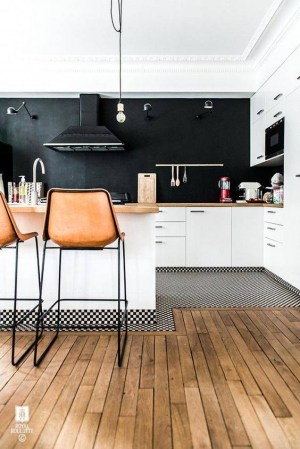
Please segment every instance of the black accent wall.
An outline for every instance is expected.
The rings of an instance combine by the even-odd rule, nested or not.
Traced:
[[[117,99],[102,99],[100,110],[101,121],[126,144],[126,151],[117,153],[61,153],[42,147],[43,143],[50,140],[70,125],[77,125],[79,121],[79,99],[51,98],[14,99],[1,98],[0,103],[0,140],[13,147],[13,165],[14,181],[18,181],[18,175],[26,175],[26,180],[32,180],[32,165],[35,157],[41,157],[45,163],[46,175],[38,174],[38,180],[46,182],[48,188],[53,187],[83,188],[102,187],[112,191],[129,191],[134,202],[137,198],[137,173],[142,172],[157,172],[157,201],[162,202],[218,202],[218,179],[222,176],[230,176],[232,183],[234,196],[236,186],[242,181],[256,181],[269,186],[271,176],[281,168],[249,168],[250,126],[250,103],[248,99],[212,99],[214,104],[213,113],[205,115],[199,121],[194,117],[203,111],[204,99],[124,99],[126,118],[126,123],[120,124],[115,120]],[[171,168],[156,168],[155,163],[224,163],[224,167],[216,168],[187,168],[188,183],[170,188]],[[16,115],[5,115],[8,106],[18,107],[25,100],[31,113],[38,116],[38,120],[31,120],[23,109]],[[150,101],[152,108],[150,121],[144,121],[143,104]]]

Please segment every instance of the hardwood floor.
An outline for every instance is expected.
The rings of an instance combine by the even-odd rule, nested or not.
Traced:
[[[176,332],[162,333],[130,333],[122,369],[116,365],[116,336],[108,333],[62,333],[40,367],[35,369],[32,364],[32,354],[18,369],[10,366],[10,334],[0,332],[0,448],[73,449],[244,449],[300,449],[300,309],[175,309]],[[30,417],[28,424],[33,433],[26,433],[26,442],[18,441],[15,411],[15,405],[29,405]],[[19,351],[25,347],[32,337],[26,333],[18,342]]]

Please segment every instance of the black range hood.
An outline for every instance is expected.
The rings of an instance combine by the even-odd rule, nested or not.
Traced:
[[[70,126],[60,134],[49,142],[44,144],[44,146],[56,151],[81,152],[122,151],[125,149],[124,145],[109,129],[104,126],[99,126],[99,118],[100,96],[97,94],[80,94],[80,126]]]

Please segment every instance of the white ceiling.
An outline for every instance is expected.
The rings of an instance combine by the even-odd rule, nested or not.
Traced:
[[[218,94],[250,96],[300,43],[300,0],[123,0],[123,48],[122,85],[124,95],[185,95],[189,96]],[[1,63],[0,78],[0,95],[22,94],[29,95],[41,95],[48,93],[55,95],[76,95],[80,92],[98,92],[114,96],[118,89],[118,34],[113,30],[110,18],[110,0],[0,0],[0,59]]]
[[[123,55],[211,55],[243,57],[247,55],[283,0],[123,0]],[[12,0],[1,2],[0,9],[1,24],[0,31],[0,54],[24,54],[113,55],[117,53],[117,34],[113,31],[110,19],[110,0]]]

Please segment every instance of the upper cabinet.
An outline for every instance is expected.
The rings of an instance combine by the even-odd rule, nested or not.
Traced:
[[[261,118],[257,120],[251,124],[251,130],[250,143],[251,147],[250,162],[251,166],[254,166],[265,161],[265,117],[261,117]]]
[[[266,161],[264,149],[265,135],[265,129],[285,116],[286,110],[285,104],[287,95],[300,86],[300,48],[299,46],[279,68],[251,98],[251,144],[250,142],[251,153],[250,158],[251,162],[251,166],[260,165],[264,166],[269,165],[282,165],[283,161],[283,156],[273,158]]]
[[[255,95],[252,96],[251,101],[251,123],[253,123],[264,116],[265,112],[265,92],[262,90],[258,90]]]
[[[285,80],[287,87],[286,96],[300,86],[300,47],[298,47],[291,55],[286,61],[284,65],[285,67]]]
[[[283,64],[267,81],[262,88],[264,92],[265,98],[265,103],[266,111],[269,111],[271,109],[280,107],[286,95],[287,91],[287,84],[285,81],[285,64]]]

